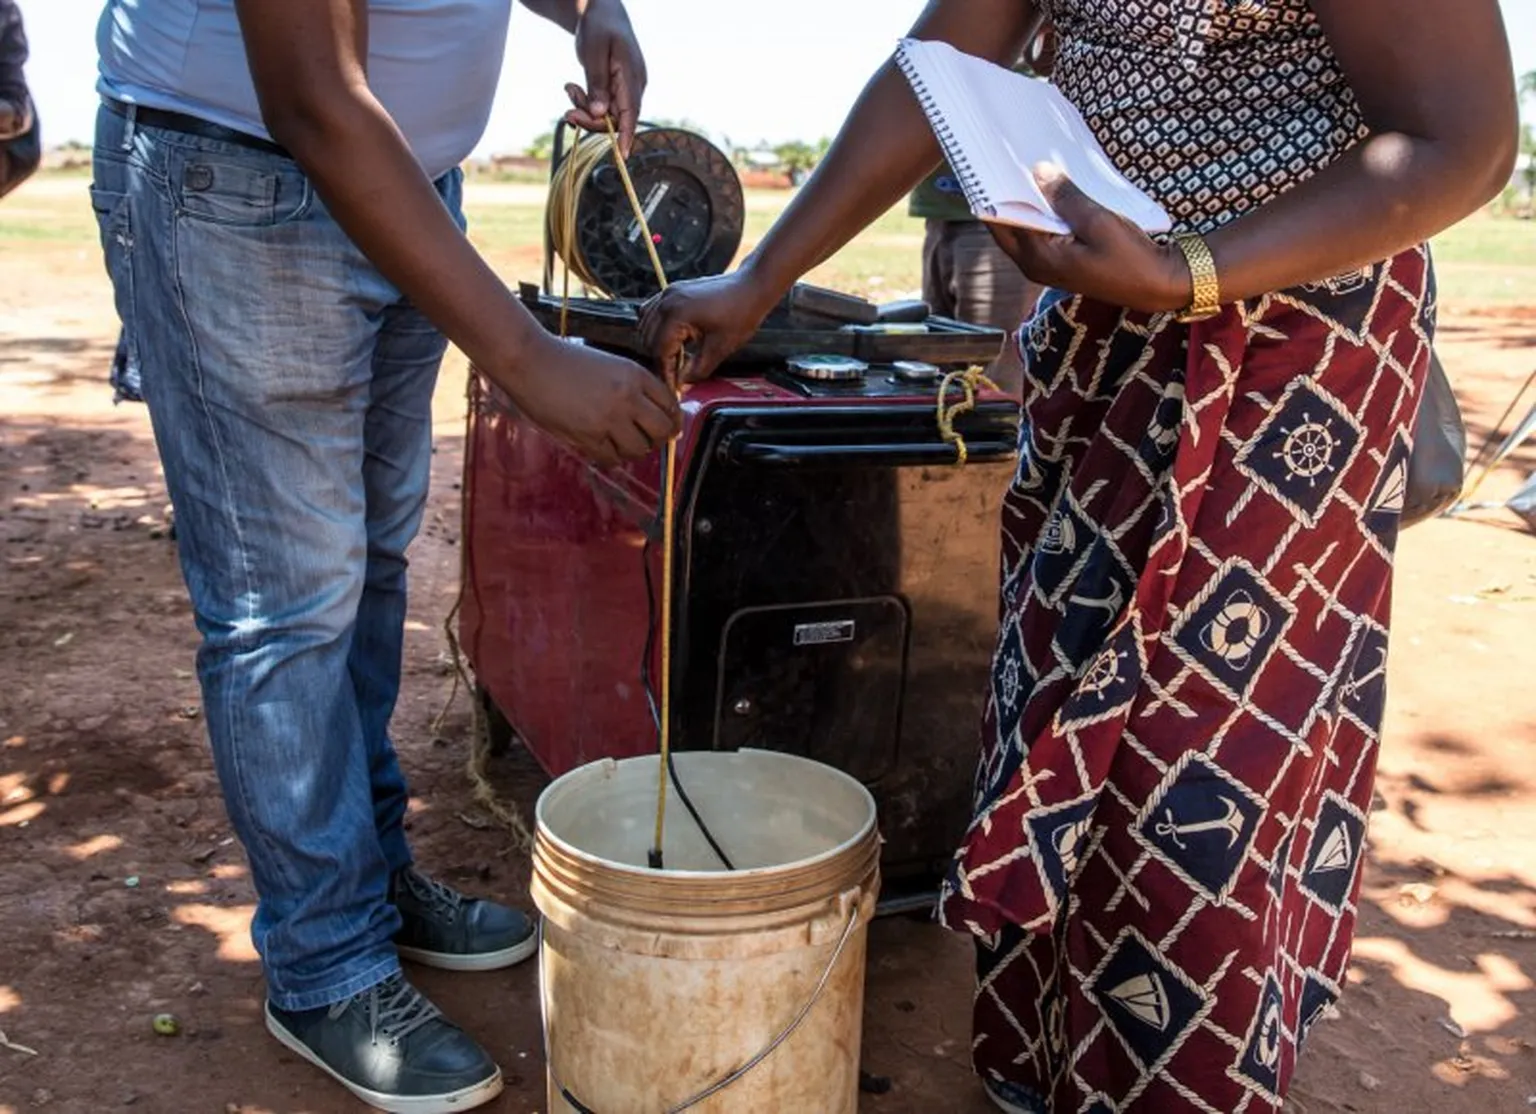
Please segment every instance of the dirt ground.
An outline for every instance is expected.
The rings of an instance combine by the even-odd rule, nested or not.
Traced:
[[[253,898],[239,849],[231,840],[206,749],[192,669],[195,635],[164,521],[166,498],[144,412],[113,405],[105,382],[116,326],[94,252],[0,254],[0,703],[0,1031],[0,1114],[115,1110],[208,1114],[328,1114],[359,1109],[261,1031],[262,983],[246,931]],[[1498,514],[1416,527],[1402,540],[1389,722],[1352,989],[1305,1057],[1293,1098],[1296,1111],[1514,1111],[1536,1103],[1536,674],[1536,538]],[[435,491],[428,527],[415,550],[407,674],[396,734],[416,795],[411,831],[422,860],[449,881],[524,904],[527,863],[480,817],[463,773],[468,706],[458,703],[438,744],[429,727],[447,692],[439,625],[454,593],[463,370],[456,361],[443,379]],[[923,923],[890,920],[873,929],[864,1063],[893,1087],[862,1102],[871,1114],[988,1111],[968,1070],[969,947],[965,941]],[[509,1075],[498,1113],[542,1110],[542,1074],[532,968],[484,976],[416,972],[422,987],[494,1051]],[[1479,443],[1536,359],[1536,312],[1487,315],[1447,305],[1442,348]],[[499,785],[526,806],[538,790],[538,774],[514,761],[496,769]],[[1485,495],[1507,492],[1536,462],[1530,453],[1488,482]],[[156,1036],[150,1019],[162,1011],[180,1018],[179,1036]]]

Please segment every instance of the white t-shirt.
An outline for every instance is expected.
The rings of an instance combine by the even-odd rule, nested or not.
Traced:
[[[369,86],[398,124],[427,173],[434,178],[460,164],[480,141],[489,117],[505,49],[512,0],[368,0]],[[98,26],[99,92],[120,102],[180,112],[269,140],[263,125],[233,0],[108,0]]]

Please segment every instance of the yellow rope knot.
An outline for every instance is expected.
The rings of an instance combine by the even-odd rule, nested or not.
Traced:
[[[974,410],[977,404],[977,392],[983,388],[998,391],[999,386],[985,374],[985,368],[978,365],[946,374],[940,384],[936,406],[936,416],[941,437],[945,442],[955,446],[958,465],[963,466],[968,462],[968,450],[964,438],[955,428],[955,422],[961,416]],[[960,388],[960,398],[950,402],[952,388]]]

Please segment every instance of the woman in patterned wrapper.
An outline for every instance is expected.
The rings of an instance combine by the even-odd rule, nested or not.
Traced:
[[[1123,171],[1174,215],[1175,237],[1155,242],[1047,172],[1041,186],[1073,231],[1061,238],[998,227],[996,237],[1029,276],[1054,288],[1022,332],[1026,411],[1017,476],[1003,503],[1001,627],[984,723],[975,815],[942,896],[942,919],[977,938],[974,1062],[991,1098],[1008,1111],[1279,1111],[1308,1033],[1343,987],[1355,921],[1361,857],[1383,709],[1391,567],[1412,432],[1432,343],[1434,288],[1425,240],[1490,200],[1509,179],[1517,133],[1512,67],[1496,0],[1463,0],[1450,22],[1438,0],[932,0],[913,33],[1004,63],[1014,58],[1040,16],[1053,18],[1061,40],[1054,78]],[[744,340],[795,278],[830,256],[934,168],[940,153],[902,75],[889,64],[874,77],[818,172],[753,254],[733,275],[675,287],[648,309],[644,325],[664,367],[687,345],[701,377]]]

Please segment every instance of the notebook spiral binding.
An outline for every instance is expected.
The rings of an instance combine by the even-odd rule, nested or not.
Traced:
[[[896,52],[895,61],[908,81],[943,151],[950,168],[958,180],[973,211],[991,213],[996,211],[989,196],[975,173],[970,159],[959,146],[955,139],[952,128],[940,110],[903,44]]]

